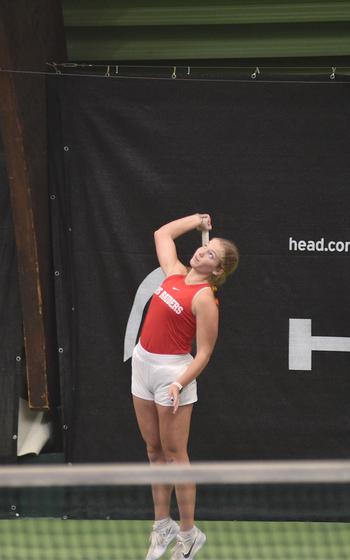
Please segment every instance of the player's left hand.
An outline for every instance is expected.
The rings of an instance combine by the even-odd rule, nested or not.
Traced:
[[[179,406],[179,389],[176,385],[172,384],[169,386],[168,393],[169,397],[172,402],[173,409],[173,413],[174,415],[177,411]]]

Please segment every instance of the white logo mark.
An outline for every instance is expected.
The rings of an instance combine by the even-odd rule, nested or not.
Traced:
[[[131,311],[129,317],[125,334],[124,343],[124,361],[127,361],[132,355],[133,349],[137,340],[137,336],[141,322],[144,309],[147,302],[161,282],[164,280],[165,276],[161,268],[159,267],[146,276],[146,277],[141,283],[136,293]]]
[[[312,323],[311,319],[289,319],[289,370],[312,370],[312,351],[335,351],[350,352],[350,337],[330,337],[312,336]]]

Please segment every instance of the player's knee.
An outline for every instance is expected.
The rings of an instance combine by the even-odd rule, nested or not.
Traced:
[[[179,448],[176,446],[170,446],[165,448],[164,449],[164,453],[165,461],[168,463],[188,463],[189,461],[188,455],[186,449]]]
[[[162,448],[160,443],[158,444],[147,444],[147,453],[149,460],[151,463],[164,462],[164,457]]]

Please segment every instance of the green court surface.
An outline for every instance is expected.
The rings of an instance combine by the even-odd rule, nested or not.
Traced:
[[[34,518],[26,519],[0,520],[0,560],[144,560],[148,546],[148,539],[152,524],[148,521],[82,520],[69,520]],[[348,560],[350,556],[350,524],[342,523],[308,522],[228,522],[202,521],[197,524],[207,534],[207,543],[195,557],[199,560]],[[169,559],[171,546],[162,558]]]

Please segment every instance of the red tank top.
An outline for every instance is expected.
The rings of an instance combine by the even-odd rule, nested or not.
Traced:
[[[194,296],[202,289],[211,286],[207,283],[197,284],[186,284],[185,281],[186,276],[181,274],[175,274],[166,278],[161,285],[155,291],[150,304],[141,333],[140,341],[143,348],[150,352],[158,354],[186,354],[191,351],[192,345],[196,330],[196,320],[192,310],[192,301]]]

